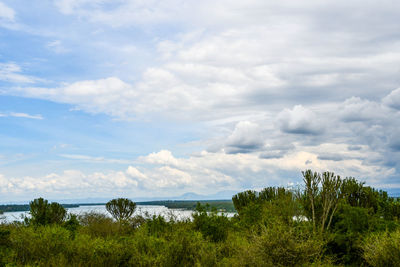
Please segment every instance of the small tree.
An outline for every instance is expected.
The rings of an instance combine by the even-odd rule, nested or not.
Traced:
[[[64,207],[58,203],[54,202],[49,205],[48,201],[42,198],[38,198],[30,202],[30,212],[31,216],[30,223],[37,225],[44,225],[53,223],[57,224],[61,224],[64,220],[66,216],[66,211]]]
[[[42,198],[38,198],[30,202],[30,210],[31,218],[30,222],[36,225],[45,225],[47,221],[48,215],[48,201]]]
[[[48,221],[51,223],[60,224],[65,220],[67,213],[65,208],[60,204],[56,202],[52,202],[48,207],[49,211],[48,212]]]
[[[120,222],[129,219],[133,214],[136,208],[136,203],[126,198],[119,198],[117,199],[113,199],[106,203],[106,208],[109,213],[113,216],[113,218]]]

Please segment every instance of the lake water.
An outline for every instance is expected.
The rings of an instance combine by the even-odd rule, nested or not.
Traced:
[[[189,210],[177,209],[169,209],[165,206],[147,205],[138,205],[134,214],[135,215],[140,215],[144,216],[149,215],[149,216],[156,215],[161,215],[168,219],[172,216],[177,219],[180,220],[191,218],[193,211]],[[111,216],[107,211],[104,205],[95,205],[91,206],[81,206],[73,208],[68,208],[66,212],[71,213],[78,215],[81,215],[88,212],[95,212],[104,214],[111,217]],[[29,212],[7,212],[0,216],[4,218],[0,221],[9,222],[18,221],[22,221],[24,216],[29,217]],[[231,217],[236,213],[226,213],[227,217]]]

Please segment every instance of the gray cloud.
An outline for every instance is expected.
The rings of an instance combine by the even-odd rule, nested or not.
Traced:
[[[300,105],[296,105],[292,110],[286,109],[279,113],[278,118],[278,122],[280,126],[281,131],[292,134],[313,135],[317,135],[322,133],[324,129],[324,126],[321,121],[318,121],[316,115],[310,110]]]
[[[236,125],[234,130],[231,135],[227,138],[226,147],[226,151],[231,154],[238,153],[247,153],[259,150],[263,148],[265,141],[260,128],[257,124],[247,121],[241,121]]]
[[[348,148],[348,150],[353,151],[357,151],[362,149],[362,146],[356,145],[349,145]]]
[[[400,110],[400,88],[399,88],[395,90],[394,90],[388,95],[383,99],[383,103],[388,106],[392,108]]]
[[[262,152],[259,156],[259,158],[266,159],[276,159],[281,158],[288,152],[284,151],[264,151],[266,152]]]
[[[336,161],[340,161],[344,160],[344,157],[338,154],[323,154],[316,157],[320,160],[327,160]]]

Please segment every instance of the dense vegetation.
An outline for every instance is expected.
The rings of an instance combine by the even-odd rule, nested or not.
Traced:
[[[283,188],[269,187],[259,192],[247,191],[239,193],[233,197],[233,203],[238,213],[235,217],[229,218],[206,205],[198,204],[191,220],[176,221],[173,217],[165,218],[160,216],[144,217],[132,215],[136,205],[128,199],[116,199],[107,203],[107,208],[111,213],[113,218],[98,213],[88,213],[80,216],[68,215],[63,207],[56,203],[49,203],[43,199],[36,199],[30,203],[32,217],[20,223],[1,224],[0,229],[0,265],[61,266],[311,266],[351,265],[356,266],[400,266],[400,229],[399,224],[400,202],[388,196],[386,192],[376,190],[352,178],[343,179],[329,172],[319,174],[308,170],[303,173],[304,187],[293,190]]]

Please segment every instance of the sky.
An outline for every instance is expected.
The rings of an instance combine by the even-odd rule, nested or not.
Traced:
[[[65,199],[108,197],[169,197],[191,192],[207,195],[225,191],[257,190],[267,186],[296,186],[302,183],[301,171],[308,169],[320,172],[331,171],[343,177],[355,177],[368,185],[394,192],[400,191],[400,26],[400,1],[323,0],[281,1],[193,0],[0,0],[0,201],[6,202],[30,200],[34,198]]]

